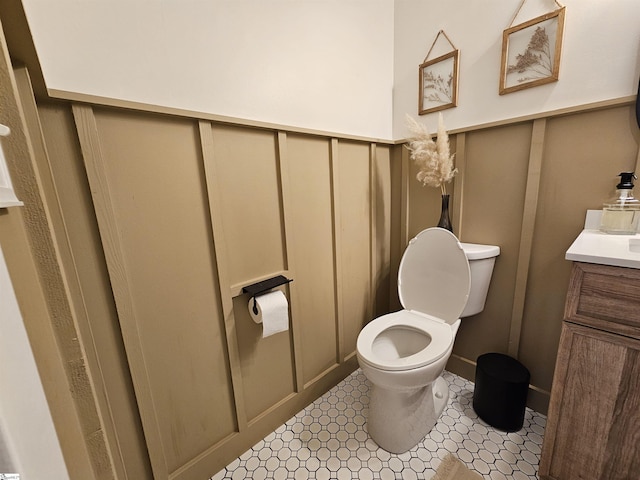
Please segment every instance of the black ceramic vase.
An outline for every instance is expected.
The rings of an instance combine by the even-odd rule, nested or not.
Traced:
[[[448,230],[453,233],[453,229],[449,213],[449,202],[450,196],[447,194],[443,194],[441,200],[442,200],[441,207],[441,215],[437,226]]]

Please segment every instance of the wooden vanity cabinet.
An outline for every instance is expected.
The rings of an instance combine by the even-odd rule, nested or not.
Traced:
[[[623,480],[640,479],[640,270],[574,262],[567,296],[563,323],[539,470],[540,479],[569,480]]]

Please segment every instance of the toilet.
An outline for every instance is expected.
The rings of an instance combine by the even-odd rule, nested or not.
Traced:
[[[435,425],[449,398],[448,384],[441,376],[453,348],[454,340],[462,317],[473,315],[483,311],[495,260],[501,250],[496,246],[460,243],[454,234],[442,228],[434,227],[421,232],[409,242],[401,260],[398,276],[398,291],[403,310],[384,315],[373,320],[362,329],[357,340],[357,356],[360,368],[371,383],[369,413],[367,423],[369,435],[382,448],[392,453],[403,453],[417,445]]]

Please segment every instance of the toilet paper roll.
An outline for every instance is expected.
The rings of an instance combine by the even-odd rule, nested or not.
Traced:
[[[263,338],[267,337],[274,334],[288,330],[289,326],[288,304],[287,299],[282,291],[278,290],[255,297],[257,313],[254,312],[254,299],[249,299],[248,308],[251,316],[254,321],[259,324],[261,323],[263,328]]]

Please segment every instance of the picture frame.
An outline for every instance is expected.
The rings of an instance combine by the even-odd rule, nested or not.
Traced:
[[[459,50],[455,49],[432,60],[425,60],[419,67],[419,115],[421,115],[450,108],[457,106],[458,96],[458,80],[459,58]]]
[[[0,140],[0,209],[15,206],[23,206],[23,202],[19,201],[15,195],[2,147],[2,143]],[[10,128],[0,123],[0,139],[10,134]]]
[[[557,81],[559,77],[560,63],[564,27],[565,7],[554,11],[509,28],[503,31],[502,55],[499,94],[501,95]]]

